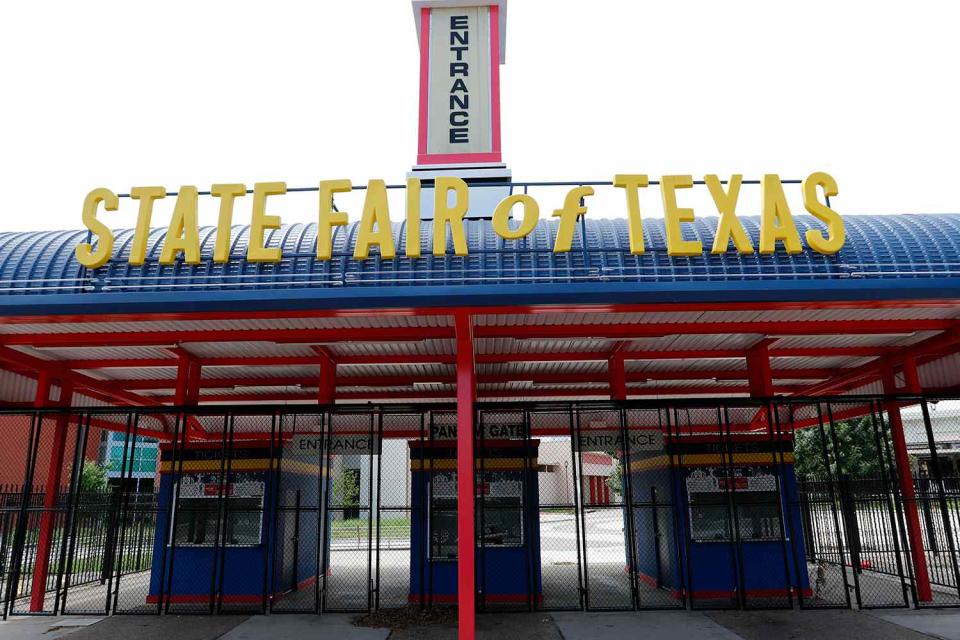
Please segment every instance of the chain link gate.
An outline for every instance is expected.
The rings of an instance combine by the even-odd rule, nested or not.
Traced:
[[[960,461],[956,450],[960,444],[960,408],[942,408],[950,402],[923,398],[920,403],[920,420],[908,425],[904,419],[904,430],[908,441],[920,441],[926,443],[926,452],[921,447],[916,455],[917,468],[914,477],[915,501],[922,515],[920,519],[926,559],[933,597],[929,603],[919,602],[919,606],[960,607],[960,503]],[[951,438],[949,445],[938,442],[935,433]]]
[[[628,610],[669,608],[859,608],[959,606],[957,542],[960,484],[950,429],[960,444],[960,412],[946,399],[915,399],[900,417],[910,455],[910,469],[899,469],[894,444],[897,426],[888,397],[851,398],[513,405],[477,408],[475,439],[477,602],[479,610]],[[22,484],[0,490],[0,576],[5,615],[44,614],[361,612],[406,606],[431,607],[456,602],[456,413],[449,408],[338,407],[336,411],[213,407],[191,413],[102,409],[7,411],[6,419],[30,434]],[[918,597],[916,558],[923,557],[933,590],[930,601]],[[919,556],[908,531],[913,510],[925,553]],[[903,494],[902,473],[912,478],[914,496]],[[98,463],[106,485],[90,483]]]
[[[897,482],[898,473],[892,453],[889,425],[880,406],[871,401],[864,408],[863,403],[824,402],[789,415],[794,425],[798,422],[812,423],[811,428],[797,431],[798,448],[815,450],[817,454],[816,472],[801,478],[800,509],[805,528],[806,557],[805,561],[812,590],[808,597],[801,596],[800,605],[805,608],[850,607],[852,600],[859,609],[909,607],[913,587],[912,570],[904,521],[904,509],[912,507],[903,501]],[[860,462],[851,455],[855,450],[859,457],[873,461],[874,471],[867,475],[856,474]],[[848,440],[853,428],[858,429],[859,444],[855,449]],[[863,413],[855,426],[844,420],[845,415]]]

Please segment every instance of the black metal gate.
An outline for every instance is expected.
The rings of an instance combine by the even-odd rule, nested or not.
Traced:
[[[859,608],[959,606],[957,535],[960,489],[951,429],[960,445],[960,408],[949,398],[852,398],[503,405],[478,407],[475,432],[476,586],[478,610],[616,610],[704,608]],[[442,606],[456,601],[456,414],[451,407],[386,407],[288,408],[212,407],[187,413],[140,409],[2,410],[4,423],[31,433],[21,485],[0,488],[0,586],[4,615],[41,614],[363,612],[382,608]],[[918,561],[926,565],[933,597],[924,600],[916,579]],[[898,467],[895,437],[906,437],[910,469]],[[925,553],[911,549],[910,521],[917,522]],[[900,421],[890,419],[894,401],[904,407]],[[903,473],[912,481],[912,495],[904,493]]]

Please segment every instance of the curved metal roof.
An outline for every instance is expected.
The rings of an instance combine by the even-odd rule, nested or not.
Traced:
[[[357,223],[335,229],[333,260],[315,260],[316,224],[292,224],[268,233],[265,244],[283,248],[283,261],[274,264],[246,262],[249,226],[233,227],[230,263],[212,263],[215,227],[201,228],[202,264],[161,266],[157,261],[166,230],[151,230],[145,266],[127,265],[133,230],[117,230],[113,260],[93,272],[80,267],[74,255],[75,246],[88,238],[85,231],[0,233],[0,305],[28,312],[105,304],[112,305],[186,302],[197,308],[240,300],[271,300],[283,306],[343,306],[348,299],[353,306],[429,305],[462,304],[476,296],[496,305],[509,295],[512,303],[610,301],[649,295],[659,299],[725,299],[796,299],[884,297],[952,298],[960,295],[960,214],[846,216],[847,242],[836,256],[822,256],[809,250],[791,257],[780,249],[772,256],[728,254],[677,258],[667,255],[662,219],[644,220],[646,254],[630,255],[626,219],[586,220],[577,228],[570,253],[554,254],[552,248],[558,221],[542,221],[529,237],[513,242],[496,236],[489,220],[465,221],[470,256],[431,256],[430,223],[422,224],[423,258],[413,260],[403,257],[406,229],[402,222],[392,228],[400,258],[353,260],[352,253]],[[707,217],[685,226],[686,237],[699,239],[707,249],[712,243],[717,219]],[[755,244],[759,242],[759,217],[739,217]],[[799,232],[822,226],[810,216],[795,216]]]

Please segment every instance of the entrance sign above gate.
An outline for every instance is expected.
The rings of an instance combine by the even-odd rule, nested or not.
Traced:
[[[326,434],[319,433],[315,434],[297,434],[285,445],[294,452],[316,452],[325,451],[334,455],[347,455],[352,454],[375,455],[381,452],[381,438],[376,435],[371,436],[366,434],[352,434],[330,435],[328,440]]]
[[[702,183],[708,187],[719,215],[710,254],[726,254],[731,246],[740,254],[774,254],[779,243],[789,255],[805,251],[779,176],[767,173],[761,181],[761,223],[757,247],[738,219],[736,211],[743,178],[738,174],[723,182],[717,175],[706,175]],[[279,246],[266,246],[267,231],[281,228],[280,216],[267,214],[268,199],[288,193],[286,182],[256,183],[251,191],[244,184],[214,184],[208,194],[221,200],[212,260],[222,264],[231,261],[233,212],[236,199],[252,192],[249,241],[245,258],[249,262],[278,262],[284,257]],[[438,257],[446,256],[449,238],[458,257],[468,255],[465,220],[472,188],[461,178],[442,175],[434,180],[435,199],[432,226],[432,254]],[[381,259],[396,259],[398,239],[394,237],[385,181],[371,179],[366,186],[362,213],[353,238],[353,259],[366,260],[375,246]],[[821,191],[826,199],[839,193],[835,179],[825,172],[813,172],[802,182],[802,206],[824,225],[825,229],[807,229],[803,238],[811,251],[827,255],[838,253],[846,242],[842,216],[819,199]],[[158,261],[164,265],[201,263],[201,245],[198,220],[198,188],[185,185],[179,190]],[[670,256],[700,256],[706,250],[701,241],[684,237],[684,225],[695,221],[694,209],[678,205],[679,191],[694,187],[692,175],[668,175],[657,181],[663,202],[665,243]],[[114,232],[96,216],[101,205],[109,212],[119,209],[119,197],[107,188],[93,189],[83,203],[83,224],[98,240],[77,244],[76,257],[87,268],[103,267],[113,256]],[[540,221],[540,207],[533,195],[517,193],[503,198],[492,211],[492,230],[504,240],[518,240],[532,233]],[[335,228],[348,226],[348,213],[335,207],[334,195],[355,189],[350,180],[320,180],[316,260],[332,260]],[[646,250],[640,200],[640,191],[655,183],[644,174],[617,174],[611,185],[625,191],[629,236],[629,252],[641,256]],[[135,232],[126,263],[137,266],[145,264],[154,204],[167,195],[165,186],[131,188],[130,198],[139,202]],[[567,191],[561,208],[551,214],[559,220],[553,248],[554,253],[570,252],[578,221],[588,213],[587,198],[595,194],[592,186],[578,186]],[[409,177],[406,186],[406,231],[404,245],[406,258],[422,257],[420,202],[421,180]],[[510,221],[514,210],[523,210],[517,227]]]
[[[503,0],[466,2],[441,0],[413,2],[420,46],[420,107],[417,163],[421,166],[486,165],[501,162],[499,67],[503,59],[506,4]]]
[[[618,431],[606,431],[590,432],[581,432],[577,443],[579,451],[613,451],[624,450],[622,434]],[[664,440],[661,430],[631,430],[628,435],[629,450],[631,454],[643,452],[662,452],[664,448]]]

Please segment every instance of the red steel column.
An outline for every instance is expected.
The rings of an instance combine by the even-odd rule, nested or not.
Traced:
[[[316,352],[320,359],[320,370],[318,396],[318,404],[323,405],[331,405],[335,403],[336,391],[336,371],[337,367],[336,362],[325,349],[315,349]]]
[[[770,363],[769,348],[769,340],[765,339],[747,351],[747,372],[751,397],[771,397],[773,393],[772,371]]]
[[[178,359],[174,401],[175,406],[195,406],[199,404],[200,381],[202,374],[202,367],[200,362],[186,351],[178,348],[177,351]],[[185,414],[184,419],[187,441],[192,435],[203,436],[203,430],[196,418]]]
[[[475,559],[474,426],[475,373],[474,364],[473,323],[470,314],[463,313],[455,315],[456,343],[457,439],[458,555],[458,640],[475,640]]]
[[[932,593],[916,501],[914,486],[906,445],[899,405],[895,402],[885,402],[885,408],[889,418],[891,435],[897,464],[897,475],[904,501],[904,509],[911,554],[913,561],[918,600],[925,602],[932,601]],[[884,392],[889,395],[898,392],[892,366],[886,363],[881,369],[881,376]],[[907,381],[912,379],[919,383],[914,370],[913,375],[907,373]],[[909,392],[918,392],[920,389],[908,389]],[[912,365],[905,363],[907,369]]]
[[[36,557],[31,585],[30,612],[43,612],[50,556],[52,550],[56,508],[66,445],[68,421],[68,415],[58,415],[55,422],[53,443],[52,442],[45,486],[43,509],[38,536]],[[35,403],[38,407],[50,405],[49,394],[51,383],[50,377],[42,373],[37,382],[37,394]],[[73,391],[70,383],[59,382],[60,396],[57,404],[61,406],[69,406]]]
[[[188,389],[190,379],[191,367],[191,359],[182,353],[178,355],[177,370],[174,395],[174,404],[177,406],[183,406],[187,403]]]
[[[772,341],[766,338],[747,350],[746,357],[748,384],[751,398],[768,398],[774,395],[772,372],[770,361],[769,346]],[[767,412],[767,407],[761,407],[754,415],[751,421],[751,426],[756,429],[766,428],[769,423]]]
[[[194,360],[190,362],[188,370],[188,378],[186,390],[186,405],[194,406],[199,403],[200,384],[202,373],[202,367],[200,362]]]
[[[627,389],[625,369],[625,359],[624,354],[618,352],[610,356],[608,363],[608,368],[610,379],[610,396],[611,400],[620,401],[627,399]]]

